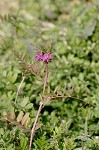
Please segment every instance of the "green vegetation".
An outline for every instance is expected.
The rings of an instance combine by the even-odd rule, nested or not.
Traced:
[[[45,65],[41,62],[37,62],[35,59],[35,50],[37,51],[41,49],[51,50],[53,57],[52,61],[49,64],[49,77],[44,96],[50,96],[53,92],[59,95],[63,94],[68,96],[68,98],[56,98],[45,103],[43,109],[41,110],[32,144],[32,150],[99,150],[99,1],[97,0],[19,0],[5,0],[0,3],[0,149],[5,150],[28,150],[30,139],[30,132],[34,122],[42,95],[43,85],[39,77],[44,77],[45,73]],[[22,82],[21,89],[17,90]],[[39,73],[37,69],[39,65]]]

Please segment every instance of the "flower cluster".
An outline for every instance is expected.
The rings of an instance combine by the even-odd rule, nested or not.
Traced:
[[[52,58],[52,54],[48,53],[42,54],[38,52],[36,52],[35,60],[36,59],[38,61],[42,61],[48,63]]]

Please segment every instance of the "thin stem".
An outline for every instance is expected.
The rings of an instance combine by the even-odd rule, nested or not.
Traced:
[[[47,84],[48,74],[48,64],[46,62],[46,74],[44,80],[43,93],[44,95],[46,84]]]
[[[71,98],[79,100],[85,103],[86,106],[88,104],[89,106],[89,103],[87,103],[83,100],[79,98],[71,96],[63,96],[57,95],[59,96],[55,95],[57,96],[52,96],[50,100],[57,98]]]
[[[15,104],[18,97],[20,90],[25,79],[25,75],[24,77],[23,75],[22,80],[19,86],[16,94],[15,102]]]
[[[84,150],[84,142],[82,140],[82,150]]]
[[[88,113],[85,119],[85,136],[89,135],[88,134]]]
[[[41,111],[43,105],[43,101],[41,101],[39,107],[35,120],[32,128],[31,133],[30,141],[29,150],[31,150],[33,138],[35,131],[36,124],[38,120],[39,115]],[[48,74],[48,64],[46,62],[46,74],[44,80],[43,90],[43,94],[44,94],[46,85],[47,84]]]
[[[43,102],[40,102],[39,108],[37,114],[32,128],[31,133],[30,141],[29,150],[31,150],[32,142],[34,134],[37,121],[42,108]]]

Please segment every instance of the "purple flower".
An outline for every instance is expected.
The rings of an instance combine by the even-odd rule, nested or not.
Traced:
[[[48,62],[47,63],[52,59],[52,54],[48,53],[42,54],[38,52],[36,52],[37,56],[36,54],[35,59],[38,61]]]
[[[48,53],[47,53],[43,55],[42,59],[43,61],[48,63],[52,58],[52,54]]]
[[[37,61],[41,61],[43,56],[43,54],[41,54],[38,52],[36,52],[37,56],[36,54],[35,58]]]

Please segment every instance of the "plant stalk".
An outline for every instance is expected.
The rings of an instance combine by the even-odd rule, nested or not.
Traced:
[[[43,101],[41,101],[39,107],[35,120],[31,131],[30,141],[29,150],[31,150],[33,138],[35,131],[36,124],[38,120],[39,115],[41,111],[43,105]],[[44,80],[43,90],[43,94],[44,94],[47,82],[48,76],[48,64],[46,62],[46,74]]]
[[[30,141],[29,150],[31,150],[32,143],[34,134],[37,121],[42,108],[43,102],[40,102],[39,108],[37,114],[32,128],[31,133]]]
[[[46,62],[46,74],[44,80],[43,93],[44,94],[47,82],[48,76],[48,64]]]
[[[82,140],[82,150],[84,150],[84,142]]]

